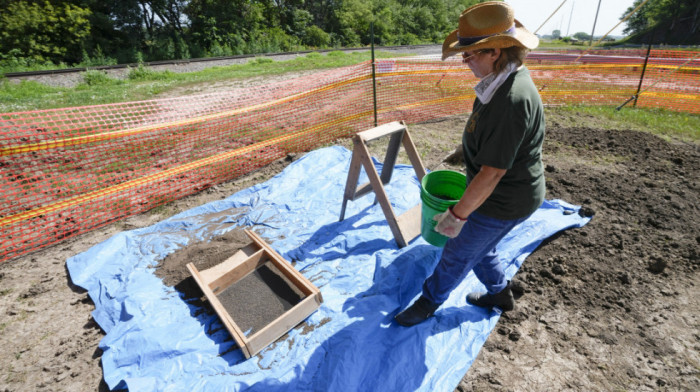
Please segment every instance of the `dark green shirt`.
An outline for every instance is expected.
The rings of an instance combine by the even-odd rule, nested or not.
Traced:
[[[493,192],[477,210],[479,213],[499,219],[516,219],[528,216],[538,208],[544,199],[545,185],[543,166],[541,158],[545,127],[544,111],[541,99],[527,69],[523,67],[508,77],[495,93],[490,102],[484,106],[477,97],[463,135],[463,145],[468,182],[474,177],[483,165],[507,170]]]

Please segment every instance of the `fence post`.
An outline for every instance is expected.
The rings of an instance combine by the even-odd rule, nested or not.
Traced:
[[[374,24],[372,21],[370,24],[371,50],[371,62],[372,70],[373,92],[374,118],[374,126],[377,127],[377,105],[376,82],[376,74],[375,70],[376,66],[375,63],[374,40]]]
[[[649,58],[654,35],[654,29],[652,29],[649,40],[648,47],[642,71],[640,78],[640,80],[637,91],[634,97],[634,101],[633,106],[636,107],[637,103],[638,97],[640,93],[643,82],[644,77]]]

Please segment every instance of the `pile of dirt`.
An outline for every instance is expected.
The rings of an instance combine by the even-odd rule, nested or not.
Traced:
[[[698,246],[700,242],[698,176],[700,165],[698,146],[663,140],[653,135],[633,131],[559,127],[549,126],[545,150],[547,196],[585,206],[586,212],[594,214],[590,223],[581,229],[565,231],[541,246],[525,262],[515,278],[520,295],[515,312],[505,314],[457,390],[636,390],[700,390],[700,351],[698,269]]]
[[[518,297],[515,311],[504,314],[457,390],[462,391],[573,390],[700,390],[700,320],[698,282],[698,249],[700,244],[698,185],[700,157],[698,145],[663,140],[653,135],[621,129],[612,130],[564,126],[560,113],[548,108],[548,132],[544,148],[548,197],[584,206],[583,212],[594,215],[591,223],[580,229],[568,230],[550,239],[526,259],[515,279]],[[99,361],[101,352],[97,345],[104,335],[89,314],[95,307],[85,292],[71,284],[64,261],[124,230],[148,226],[178,212],[216,200],[269,178],[284,168],[291,160],[282,160],[242,178],[216,186],[153,211],[96,230],[35,253],[0,264],[0,379],[0,391],[69,391],[106,390]],[[450,119],[408,126],[426,168],[463,170],[459,161],[443,162],[459,143],[465,118]],[[168,274],[173,285],[185,279],[184,257]],[[373,156],[384,157],[381,146],[374,146]],[[214,257],[218,249],[205,250]]]
[[[241,330],[246,331],[251,335],[260,330],[300,302],[305,296],[271,261],[263,259],[263,263],[241,279],[219,290],[212,289],[223,307],[231,316]],[[188,300],[194,300],[202,309],[210,314],[214,313],[210,303],[202,301],[204,294],[186,266],[191,263],[200,273],[222,263],[252,242],[243,229],[237,228],[205,241],[198,241],[176,250],[161,260],[155,268],[155,275],[163,280],[164,284],[177,290]]]
[[[186,265],[191,262],[200,271],[210,268],[223,262],[240,249],[246,246],[251,241],[243,230],[232,230],[222,235],[214,237],[208,241],[197,242],[192,245],[181,248],[170,254],[160,261],[154,272],[156,276],[160,278],[166,286],[173,287],[184,295],[185,299],[201,298],[203,293],[192,277]]]

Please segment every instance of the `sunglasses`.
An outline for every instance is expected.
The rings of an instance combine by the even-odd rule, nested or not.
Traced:
[[[474,57],[480,54],[493,51],[491,50],[493,49],[482,49],[474,52],[470,55],[466,52],[462,52],[462,56],[464,62],[465,61]]]

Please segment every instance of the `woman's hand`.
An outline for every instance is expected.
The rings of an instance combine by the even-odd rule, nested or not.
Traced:
[[[487,166],[482,166],[479,172],[472,180],[457,204],[451,207],[444,213],[435,215],[433,219],[438,222],[434,230],[435,231],[450,238],[456,238],[467,220],[466,218],[474,211],[489,197],[500,180],[507,171],[504,169],[500,169]]]
[[[434,215],[433,220],[438,222],[434,229],[437,232],[450,238],[454,238],[458,236],[467,220],[468,219],[459,217],[452,212],[452,206],[448,210],[443,213]]]

